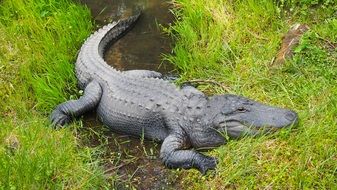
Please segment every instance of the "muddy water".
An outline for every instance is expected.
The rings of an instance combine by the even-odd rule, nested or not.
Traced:
[[[96,23],[100,26],[115,20],[127,17],[133,14],[135,10],[140,8],[143,10],[142,15],[134,28],[130,31],[126,35],[111,46],[105,53],[105,59],[107,63],[120,70],[143,69],[159,71],[164,74],[173,70],[173,66],[166,62],[161,62],[162,54],[170,53],[170,39],[160,31],[160,25],[166,26],[173,22],[173,17],[169,11],[169,3],[162,0],[82,0],[91,10]]]
[[[115,189],[135,189],[154,190],[181,189],[180,181],[181,177],[177,172],[167,169],[163,166],[159,158],[160,144],[150,141],[144,141],[139,138],[114,133],[106,128],[103,127],[101,123],[97,120],[94,114],[90,113],[85,116],[84,125],[81,132],[81,136],[84,137],[82,141],[86,146],[95,147],[101,147],[99,148],[105,151],[99,156],[103,160],[103,164],[106,176],[111,179],[111,186]]]
[[[158,25],[166,26],[173,21],[173,17],[169,11],[169,4],[162,0],[81,0],[81,2],[87,5],[91,11],[98,28],[99,27],[114,20],[132,15],[135,9],[141,7],[143,11],[140,19],[132,30],[128,32],[125,36],[112,45],[106,52],[104,58],[108,64],[120,70],[142,69],[158,71],[169,76],[173,68],[169,63],[161,61],[161,56],[170,52],[170,41],[168,37],[162,34]],[[103,156],[105,172],[108,178],[117,175],[117,179],[113,179],[112,185],[117,189],[179,189],[179,177],[171,171],[164,168],[159,159],[160,144],[153,142],[143,141],[139,138],[131,137],[124,135],[115,134],[103,127],[101,123],[96,119],[95,113],[85,115],[83,134],[88,137],[89,141],[84,143],[90,146],[101,146],[106,149]]]

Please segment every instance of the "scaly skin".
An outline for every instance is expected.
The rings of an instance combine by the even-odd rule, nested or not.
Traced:
[[[140,14],[105,26],[90,36],[83,45],[78,56],[76,64],[76,75],[78,79],[80,88],[84,90],[84,94],[80,99],[68,101],[57,106],[51,115],[51,120],[54,126],[62,126],[70,122],[74,117],[78,117],[90,110],[96,109],[99,119],[114,131],[124,134],[139,136],[144,135],[145,138],[163,142],[161,147],[160,156],[164,164],[170,168],[195,168],[204,174],[207,170],[216,168],[216,159],[202,154],[189,148],[210,148],[225,144],[224,133],[234,138],[247,134],[254,135],[264,132],[289,126],[297,122],[297,114],[290,110],[265,105],[243,97],[232,95],[224,95],[208,97],[196,89],[189,86],[179,89],[175,85],[161,79],[161,74],[153,71],[141,70],[136,70],[121,72],[107,65],[103,59],[103,55],[108,44],[122,36],[127,29],[134,24]]]

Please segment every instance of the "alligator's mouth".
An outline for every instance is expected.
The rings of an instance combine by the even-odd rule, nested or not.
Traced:
[[[255,126],[252,124],[244,124],[238,121],[237,121],[231,120],[233,121],[226,121],[219,124],[220,128],[219,132],[225,135],[230,137],[235,138],[246,136],[255,136],[265,134],[269,134],[278,131],[279,129],[289,127],[295,124],[297,122],[292,123],[292,124],[280,127],[274,127],[266,125],[267,126]]]

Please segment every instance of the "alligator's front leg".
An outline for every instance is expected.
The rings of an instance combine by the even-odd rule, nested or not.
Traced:
[[[197,152],[193,150],[183,150],[184,146],[186,143],[186,137],[183,137],[183,135],[175,134],[171,134],[165,139],[161,147],[160,156],[163,162],[167,167],[172,168],[185,168],[183,169],[195,168],[199,170],[203,175],[210,169],[215,169],[217,162],[216,158],[210,157]]]
[[[60,125],[62,126],[68,123],[72,120],[73,117],[77,117],[85,113],[86,112],[95,108],[99,102],[101,98],[102,92],[102,90],[100,86],[96,81],[91,81],[86,87],[84,91],[84,95],[82,96],[77,100],[71,100],[58,105],[54,110],[51,115],[51,121],[54,127],[55,126]]]

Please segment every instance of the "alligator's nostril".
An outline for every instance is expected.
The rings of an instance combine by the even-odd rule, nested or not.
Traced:
[[[297,115],[295,112],[291,111],[288,111],[290,112],[286,113],[285,118],[290,121],[296,121],[297,119]]]

